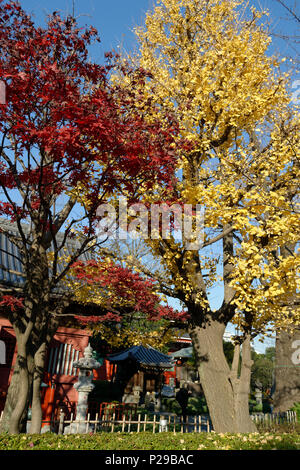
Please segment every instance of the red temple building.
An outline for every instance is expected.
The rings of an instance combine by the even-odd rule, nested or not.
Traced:
[[[58,415],[60,408],[66,413],[76,412],[77,392],[73,386],[77,379],[78,375],[78,371],[72,364],[83,356],[84,350],[89,343],[90,335],[88,331],[82,329],[66,327],[59,327],[52,340],[47,355],[42,390],[41,389],[42,399],[43,420],[47,421]],[[2,351],[0,358],[0,413],[3,411],[7,392],[10,383],[17,354],[15,334],[13,328],[7,319],[0,317],[0,351]],[[113,360],[109,361],[107,357],[103,357],[101,367],[94,371],[94,381],[111,381],[115,375],[116,371],[116,361]],[[165,384],[175,384],[177,375],[180,381],[182,366],[179,360],[179,364],[164,369],[163,374]],[[150,379],[149,384],[153,385]]]
[[[66,408],[71,411],[75,411],[77,397],[77,393],[73,386],[77,379],[78,371],[74,368],[73,363],[83,356],[84,349],[88,344],[90,335],[86,330],[60,327],[57,331],[52,340],[48,350],[42,390],[41,389],[42,397],[43,419],[47,419],[61,407]],[[0,341],[2,352],[0,364],[0,413],[4,408],[6,395],[10,382],[17,354],[15,334],[13,329],[8,320],[0,317]],[[103,364],[98,370],[94,371],[95,380],[110,380],[113,366],[109,361],[104,359]]]

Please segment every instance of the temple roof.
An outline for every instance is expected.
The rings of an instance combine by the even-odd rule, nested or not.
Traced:
[[[17,227],[15,223],[11,223],[3,219],[0,219],[0,286],[23,287],[25,282],[25,278],[24,269],[22,261],[22,257],[17,247],[8,237],[5,233],[5,231],[14,235],[18,235]],[[59,255],[71,256],[78,248],[79,246],[75,239],[67,239],[64,244],[64,246]],[[92,257],[90,252],[86,252],[77,258],[86,261],[92,258]],[[59,245],[64,239],[64,233],[58,233],[56,237]],[[27,235],[29,232],[30,226],[22,223],[23,232]],[[58,265],[58,272],[61,272],[65,267],[62,261]]]
[[[186,347],[170,354],[174,358],[188,358],[192,357],[193,352],[193,348],[191,347]]]
[[[171,356],[162,353],[149,346],[150,347],[145,347],[141,345],[137,346],[134,346],[121,352],[109,355],[108,360],[113,363],[122,362],[130,359],[136,362],[140,365],[145,366],[157,367],[166,368],[171,368],[173,365],[173,361]]]

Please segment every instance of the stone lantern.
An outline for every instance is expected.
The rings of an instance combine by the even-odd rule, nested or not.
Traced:
[[[92,382],[93,378],[93,374],[92,370],[99,368],[101,364],[95,360],[92,356],[93,351],[90,345],[88,344],[84,351],[84,356],[74,363],[74,367],[79,369],[78,382],[74,384],[74,388],[78,391],[78,397],[76,419],[71,425],[65,428],[64,434],[86,433],[90,431],[89,427],[86,422],[86,416],[88,405],[88,397],[89,393],[93,390],[95,386]]]

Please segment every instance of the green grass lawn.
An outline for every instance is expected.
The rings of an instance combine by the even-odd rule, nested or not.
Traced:
[[[153,434],[149,432],[138,433],[103,433],[105,432],[91,435],[73,435],[59,436],[51,433],[40,435],[29,435],[22,434],[13,436],[5,434],[0,435],[0,450],[133,450],[236,450],[300,450],[300,435],[296,432],[282,433],[268,432],[245,434],[189,433],[184,434],[180,433],[175,434],[170,432]]]

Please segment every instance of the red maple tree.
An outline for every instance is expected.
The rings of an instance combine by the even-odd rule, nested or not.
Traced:
[[[130,269],[112,261],[105,261],[100,258],[91,260],[84,262],[80,260],[75,263],[72,268],[72,273],[76,279],[84,285],[92,286],[92,290],[97,297],[99,291],[99,302],[102,307],[107,313],[101,317],[92,315],[77,316],[76,318],[83,324],[91,326],[96,323],[110,321],[118,322],[122,321],[122,316],[127,315],[131,315],[137,312],[142,312],[151,321],[155,321],[163,319],[174,320],[178,325],[184,323],[187,319],[187,312],[183,310],[179,312],[168,305],[162,305],[157,284],[153,279],[146,279],[140,273],[132,272]],[[122,298],[122,303],[117,301]]]
[[[46,349],[58,325],[60,316],[69,305],[70,298],[59,290],[60,283],[67,275],[72,265],[91,248],[91,243],[96,241],[97,207],[114,194],[124,193],[132,200],[139,200],[139,188],[148,189],[155,183],[168,187],[172,182],[175,155],[172,143],[177,130],[171,116],[166,116],[164,121],[148,122],[144,111],[136,101],[137,94],[111,85],[108,78],[114,64],[100,65],[89,60],[88,48],[92,41],[100,41],[94,28],[81,29],[73,17],[61,18],[56,12],[49,16],[46,27],[37,26],[17,2],[0,0],[0,79],[5,85],[6,103],[0,105],[0,186],[2,190],[0,212],[4,221],[1,225],[1,232],[15,247],[14,253],[9,253],[20,265],[24,282],[21,287],[9,286],[2,290],[1,304],[14,328],[17,340],[18,354],[2,420],[2,429],[18,434],[21,420],[31,391],[32,401],[32,432],[39,432],[41,423],[40,392]],[[68,260],[61,266],[60,254],[67,248],[74,228],[83,235],[74,241]],[[136,90],[147,77],[145,71],[122,68],[119,73],[134,74]],[[152,106],[148,99],[147,106]]]

